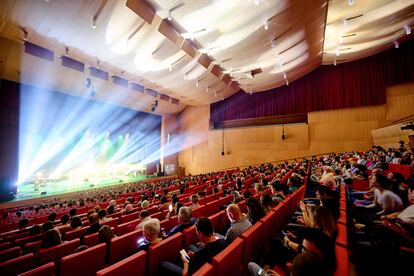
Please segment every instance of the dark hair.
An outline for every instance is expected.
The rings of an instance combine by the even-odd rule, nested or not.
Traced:
[[[73,217],[70,225],[72,229],[74,229],[80,226],[82,226],[82,222],[80,218],[78,217],[74,217],[74,219]]]
[[[57,213],[53,212],[49,214],[48,217],[48,221],[54,222],[56,219],[56,214]]]
[[[379,184],[379,186],[385,189],[389,189],[390,185],[390,182],[387,177],[381,174],[374,174],[375,178],[376,176],[375,182]]]
[[[148,210],[142,210],[139,215],[141,219],[142,218],[145,218],[149,216],[150,216],[150,214]]]
[[[98,211],[99,218],[104,218],[107,214],[105,210],[103,209],[102,209]]]
[[[72,208],[69,212],[69,214],[71,217],[76,216],[77,212],[77,209],[76,208]]]
[[[20,229],[21,229],[26,227],[29,223],[29,219],[25,218],[24,218],[20,220],[19,219],[18,226]]]
[[[42,231],[45,232],[54,228],[54,226],[53,222],[49,221],[46,221],[46,222],[42,224]]]
[[[330,275],[326,267],[321,259],[317,256],[313,254],[302,252],[295,257],[292,262],[292,266],[290,270],[290,276],[326,276]]]
[[[61,238],[60,233],[58,230],[54,229],[51,229],[44,233],[44,234],[41,241],[41,248],[48,248],[57,245],[61,244],[62,242]]]
[[[36,235],[41,233],[41,229],[42,230],[40,225],[36,225],[32,226],[29,230],[29,235]]]
[[[108,213],[110,214],[114,213],[115,207],[111,205],[111,206],[108,207]]]
[[[65,224],[69,222],[69,215],[68,214],[64,214],[61,218],[60,220],[62,224]]]
[[[107,225],[103,225],[99,230],[98,234],[98,238],[99,242],[102,242],[109,243],[114,236],[114,234],[111,228]]]
[[[214,231],[213,226],[209,218],[203,217],[199,217],[201,218],[198,218],[195,224],[195,229],[196,227],[197,231],[201,233],[205,236],[212,236]]]
[[[168,199],[167,201],[167,197],[163,196],[162,196],[160,200],[161,204],[163,204],[167,203]]]
[[[248,213],[249,219],[253,225],[255,223],[261,218],[266,215],[266,212],[264,208],[256,198],[252,197],[246,199],[246,205]]]

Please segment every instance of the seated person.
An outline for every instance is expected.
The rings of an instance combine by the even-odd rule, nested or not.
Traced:
[[[78,218],[77,216],[73,218],[72,219],[70,224],[72,232],[74,230],[76,230],[82,228],[83,225],[81,220],[79,216]]]
[[[199,198],[197,194],[193,194],[190,198],[190,200],[192,204],[191,208],[195,209],[196,208],[200,207],[199,202],[198,204]]]
[[[170,232],[166,235],[169,237],[179,232],[181,232],[185,229],[194,225],[195,221],[196,220],[192,218],[192,211],[190,207],[189,207],[184,206],[179,209],[178,218],[178,222],[179,224],[170,230]]]
[[[226,234],[225,237],[227,244],[230,244],[233,240],[239,236],[245,231],[252,226],[252,224],[248,219],[246,215],[242,213],[238,205],[235,204],[231,204],[226,208],[226,212],[229,219],[231,223],[231,225]]]
[[[61,235],[59,231],[55,229],[51,229],[44,233],[44,234],[41,241],[40,248],[44,249],[52,247],[63,243],[62,238],[61,240]]]
[[[86,231],[84,235],[85,236],[90,234],[97,233],[101,227],[101,226],[99,222],[99,215],[96,213],[92,213],[88,218],[90,226],[89,227]]]
[[[159,237],[160,233],[160,222],[159,220],[155,218],[151,218],[143,224],[142,228],[143,230],[144,241],[138,246],[138,251],[142,250],[146,250],[150,247],[148,246],[154,245],[163,240]]]
[[[224,239],[217,238],[214,234],[213,226],[209,218],[198,218],[195,224],[196,232],[200,242],[201,247],[197,247],[193,245],[189,248],[195,251],[188,251],[188,254],[191,260],[187,260],[186,258],[182,257],[183,267],[180,267],[170,262],[162,262],[161,265],[162,269],[165,271],[165,275],[191,275],[207,262],[210,262],[212,258],[226,247],[226,243]]]
[[[151,217],[149,211],[144,209],[144,210],[141,211],[139,216],[140,220],[140,221],[136,227],[135,230],[139,230],[142,229],[143,224],[148,221],[148,220],[152,218]]]

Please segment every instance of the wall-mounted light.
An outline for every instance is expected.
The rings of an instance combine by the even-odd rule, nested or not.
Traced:
[[[266,32],[269,28],[269,24],[267,20],[264,22],[264,30],[266,30]]]
[[[405,25],[404,27],[406,34],[406,35],[410,35],[411,33],[411,27],[409,25]]]
[[[394,41],[394,46],[397,50],[399,47],[399,42],[398,41]]]

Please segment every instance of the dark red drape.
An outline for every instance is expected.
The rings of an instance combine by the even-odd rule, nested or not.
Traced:
[[[288,86],[284,86],[259,93],[247,94],[241,91],[226,99],[210,105],[210,119],[211,123],[223,121],[302,113],[324,110],[356,107],[385,104],[387,86],[414,80],[414,41],[412,39],[400,45],[399,49],[393,48],[381,53],[364,59],[335,66],[331,65],[319,67],[305,76],[293,82]]]

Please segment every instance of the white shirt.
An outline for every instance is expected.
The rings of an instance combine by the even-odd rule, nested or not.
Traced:
[[[374,189],[374,193],[376,197],[376,202],[382,207],[384,212],[386,213],[399,211],[403,209],[404,207],[401,199],[398,195],[393,192],[389,190],[384,190],[381,194],[378,189]]]
[[[411,205],[402,211],[398,216],[398,218],[405,222],[414,226],[414,205]]]

